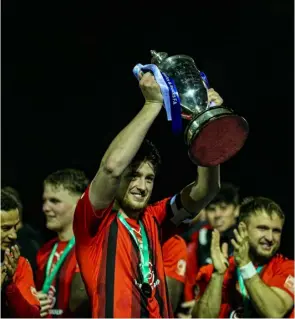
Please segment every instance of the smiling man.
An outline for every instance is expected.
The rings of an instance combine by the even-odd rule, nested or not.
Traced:
[[[213,231],[211,246],[211,256],[213,265],[205,266],[201,268],[196,281],[199,288],[199,294],[192,315],[197,318],[258,318],[276,318],[293,317],[294,301],[294,260],[289,260],[281,255],[277,254],[281,241],[281,236],[285,217],[279,205],[267,198],[258,197],[245,199],[240,208],[240,222],[238,227],[234,232],[235,238],[231,241],[234,248],[233,256],[228,259],[228,254],[226,244],[220,245],[220,235],[217,229]]]
[[[145,104],[136,116],[118,135],[113,141],[106,152],[101,162],[99,170],[88,188],[77,205],[74,222],[74,231],[77,242],[76,247],[77,257],[92,305],[92,317],[97,318],[165,318],[172,316],[166,284],[162,252],[162,244],[169,238],[177,233],[177,228],[187,224],[183,223],[196,216],[203,207],[207,205],[216,194],[219,188],[219,167],[198,167],[198,177],[176,195],[165,199],[153,205],[148,205],[152,192],[160,161],[159,153],[153,144],[145,140],[145,136],[162,109],[163,99],[159,86],[151,74],[147,73],[140,79],[140,87],[145,99]],[[217,104],[222,100],[217,93],[211,91],[211,99],[216,99]],[[97,136],[93,136],[93,148],[97,145]]]
[[[207,264],[211,264],[212,260],[210,254],[210,248],[213,229],[218,230],[220,234],[222,243],[225,242],[228,244],[228,253],[230,257],[233,252],[233,247],[230,240],[233,238],[233,231],[236,226],[237,218],[239,214],[239,195],[238,188],[234,185],[230,183],[222,183],[219,193],[216,196],[207,206],[204,210],[207,221],[207,225],[205,225],[199,230],[192,234],[187,247],[187,272],[184,290],[184,302],[193,301],[198,291],[198,290],[195,284],[196,277],[198,272],[201,267]]]
[[[20,255],[19,247],[16,245],[17,235],[17,231],[20,220],[18,204],[13,196],[7,192],[1,190],[1,273],[1,317],[24,318],[40,317],[40,305],[38,299],[37,300],[32,270],[28,260],[21,256]]]
[[[37,262],[36,285],[39,291],[38,295],[42,308],[42,314],[48,312],[55,317],[87,317],[87,296],[77,263],[75,252],[75,238],[73,232],[73,218],[76,205],[79,199],[87,186],[88,181],[83,171],[72,169],[64,169],[51,174],[44,180],[43,203],[43,209],[46,219],[46,227],[57,234],[55,238],[46,243],[39,251],[37,257]]]

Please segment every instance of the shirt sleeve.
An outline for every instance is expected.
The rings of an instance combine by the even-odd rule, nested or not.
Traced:
[[[30,265],[28,261],[20,256],[16,272],[11,283],[7,286],[5,291],[8,305],[10,312],[14,317],[27,318],[33,318],[40,317],[40,304],[38,299],[36,295],[37,293],[34,283],[33,277],[33,273]]]
[[[266,283],[270,286],[279,288],[285,291],[286,292],[294,299],[294,261],[292,260],[286,260],[285,262],[279,263],[275,273],[274,272],[274,276]]]
[[[175,236],[166,241],[162,248],[164,265],[165,271],[165,275],[179,281],[183,283],[185,282],[186,272],[187,256],[187,252],[186,245],[183,239],[179,236]]]
[[[180,195],[179,194],[172,197],[166,198],[150,206],[157,221],[157,222],[161,228],[162,232],[162,242],[164,243],[170,238],[176,235],[178,235],[188,230],[190,224],[186,222],[188,214],[182,207],[180,199]]]
[[[78,202],[75,210],[73,227],[74,231],[74,234],[76,238],[76,242],[87,244],[92,240],[99,231],[100,228],[103,227],[106,222],[107,217],[109,216],[112,210],[113,206],[113,201],[109,206],[104,209],[98,210],[94,210],[89,198],[89,185],[84,193]]]

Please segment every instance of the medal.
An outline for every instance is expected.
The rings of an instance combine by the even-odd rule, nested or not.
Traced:
[[[139,266],[141,273],[143,282],[140,288],[145,297],[150,298],[152,295],[152,287],[149,285],[148,280],[150,271],[149,267],[150,261],[149,256],[149,252],[147,235],[146,233],[143,225],[141,221],[139,221],[140,229],[141,230],[142,244],[139,244],[138,240],[133,230],[123,217],[122,213],[118,212],[118,218],[128,231],[134,240],[138,248],[139,252],[140,261]]]
[[[141,289],[144,295],[148,298],[150,298],[152,294],[152,290],[151,286],[147,283],[142,283]]]

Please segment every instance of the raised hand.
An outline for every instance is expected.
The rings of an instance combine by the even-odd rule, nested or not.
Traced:
[[[222,275],[224,274],[227,269],[229,264],[228,259],[228,245],[227,243],[223,243],[222,247],[220,249],[220,234],[217,230],[213,230],[212,234],[211,245],[210,252],[211,250],[211,257],[214,268],[216,272]]]
[[[20,253],[19,249],[17,245],[15,245],[10,248],[12,249],[7,249],[5,250],[4,265],[6,269],[6,273],[10,280],[14,276],[17,266],[20,255]]]
[[[140,75],[140,80],[139,85],[147,103],[152,103],[163,104],[163,97],[160,88],[153,75],[149,72]]]
[[[235,228],[234,233],[235,239],[232,239],[231,242],[234,248],[234,250],[233,255],[236,263],[239,267],[243,267],[251,261],[249,255],[249,238],[247,230],[245,223],[241,222],[238,226],[238,230],[236,229]]]
[[[220,96],[219,93],[218,93],[212,88],[211,87],[208,91],[208,99],[209,103],[212,102],[214,102],[215,106],[221,106],[223,104],[223,100]]]

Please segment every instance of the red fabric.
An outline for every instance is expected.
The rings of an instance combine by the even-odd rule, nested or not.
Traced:
[[[196,277],[199,271],[198,257],[198,253],[199,237],[200,230],[195,232],[191,235],[190,241],[187,246],[187,263],[186,278],[184,288],[184,301],[190,301],[194,299],[195,299],[197,292],[196,281]],[[211,225],[206,225],[201,228],[202,229],[211,229]]]
[[[141,282],[140,271],[138,267],[139,261],[138,250],[129,233],[117,217],[117,212],[113,211],[113,203],[103,210],[94,211],[89,200],[89,187],[77,204],[74,220],[74,231],[76,239],[76,249],[77,257],[81,271],[92,306],[92,317],[113,317],[138,318],[142,317],[151,318],[166,318],[172,316],[171,308],[168,302],[165,280],[165,276],[158,227],[165,222],[166,213],[166,206],[168,198],[147,207],[141,218],[147,233],[152,264],[150,275],[153,288],[151,298],[145,298],[138,286]],[[134,220],[126,219],[130,226],[139,231],[138,223]]]
[[[27,318],[35,318],[40,317],[40,305],[39,301],[36,296],[36,291],[34,283],[33,275],[31,267],[28,261],[24,258],[20,256],[18,263],[17,268],[12,281],[5,289],[6,305],[2,305],[2,307],[7,307],[8,312],[10,317]]]
[[[64,261],[60,269],[52,283],[48,294],[52,299],[52,309],[50,309],[50,314],[56,317],[71,317],[72,314],[69,308],[69,302],[71,290],[71,285],[74,274],[79,271],[79,267],[77,266],[77,262],[75,252],[75,247],[73,247]],[[38,291],[41,290],[45,279],[46,268],[48,260],[54,246],[58,241],[58,246],[53,260],[52,267],[53,267],[59,258],[68,243],[69,242],[62,242],[57,240],[59,239],[55,238],[45,244],[39,251],[37,255],[37,263],[36,280],[36,284]]]
[[[173,278],[183,283],[185,282],[186,275],[187,255],[187,248],[185,242],[180,236],[176,235],[165,242],[162,248],[163,258],[164,267],[166,276]]]
[[[294,299],[294,283],[293,286],[293,290],[286,285],[286,281],[289,276],[293,277],[294,281],[294,260],[289,260],[281,255],[278,255],[273,257],[269,263],[264,267],[260,275],[262,280],[266,285],[279,288],[285,291]],[[219,318],[228,318],[232,310],[237,309],[237,305],[232,304],[233,300],[242,300],[240,293],[237,289],[237,282],[235,274],[236,270],[235,262],[233,257],[230,257],[229,261],[230,263],[229,267],[225,274],[222,291],[222,301]],[[213,265],[206,265],[200,269],[196,279],[196,283],[199,289],[199,293],[196,299],[198,300],[203,294],[211,278],[213,271]],[[294,310],[290,316],[291,319],[294,314]]]
[[[191,145],[190,152],[193,159],[195,159],[198,164],[202,166],[215,166],[224,162],[236,154],[241,149],[245,142],[248,134],[248,131],[244,121],[242,118],[234,115],[228,115],[209,121],[205,127],[204,126]]]

